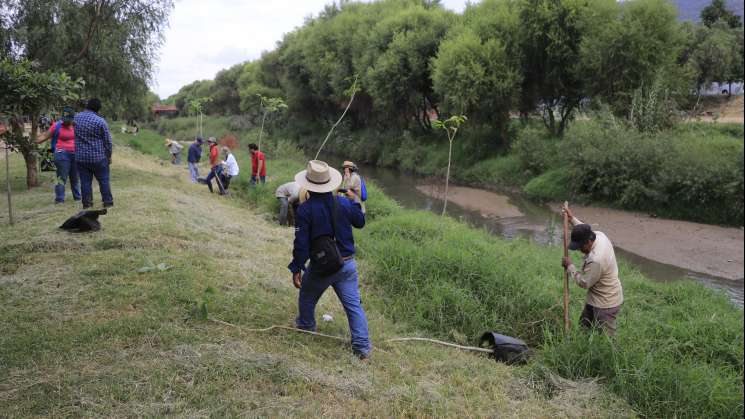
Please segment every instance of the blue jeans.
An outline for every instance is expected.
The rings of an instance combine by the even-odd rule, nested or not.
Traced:
[[[299,314],[296,320],[297,327],[304,330],[316,331],[315,308],[319,300],[327,288],[331,286],[341,302],[346,313],[350,330],[352,347],[355,354],[368,356],[372,348],[369,338],[368,325],[364,311],[362,307],[358,286],[358,276],[355,259],[347,260],[342,269],[335,274],[327,277],[319,277],[308,272],[304,273],[298,300]]]
[[[188,166],[190,174],[191,182],[193,183],[197,183],[197,180],[199,176],[198,163],[190,162],[188,162]]]
[[[81,200],[80,184],[78,177],[78,172],[75,161],[75,153],[59,150],[53,154],[56,168],[56,174],[57,180],[55,186],[55,202],[62,203],[65,199],[65,188],[68,178],[70,182],[70,186],[74,201],[75,200]]]
[[[113,206],[113,198],[110,186],[110,173],[109,164],[107,158],[95,163],[89,163],[77,162],[77,166],[81,184],[82,200],[83,208],[90,208],[93,204],[93,194],[92,183],[94,176],[98,182],[103,204],[106,207]]]
[[[258,181],[260,180],[262,184],[265,184],[266,182],[266,176],[262,176],[258,177],[255,175],[253,175],[252,174],[250,183],[252,187],[253,186],[257,185]]]
[[[218,165],[213,167],[208,175],[204,180],[207,185],[210,192],[214,192],[213,191],[212,181],[215,177],[217,180],[219,191],[222,195],[224,192],[224,190],[221,177],[222,173],[222,165]]]

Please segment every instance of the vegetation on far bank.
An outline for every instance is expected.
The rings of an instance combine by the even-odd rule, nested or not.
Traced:
[[[442,338],[470,344],[485,330],[494,330],[523,338],[539,349],[536,358],[523,372],[543,384],[547,375],[558,373],[567,378],[582,379],[597,377],[641,414],[650,417],[740,417],[743,412],[743,311],[733,306],[726,297],[689,280],[672,284],[654,283],[629,266],[620,266],[627,299],[618,323],[620,331],[615,341],[576,330],[567,338],[561,336],[561,270],[557,262],[561,252],[555,247],[543,247],[521,240],[505,241],[452,220],[423,212],[404,210],[371,183],[370,200],[367,205],[370,224],[358,234],[359,253],[366,269],[365,280],[371,291],[369,296],[388,318]],[[296,150],[294,156],[273,162],[270,157],[270,180],[267,187],[235,191],[255,207],[272,214],[276,212],[275,187],[291,178],[303,165],[302,155]],[[582,289],[572,288],[572,320],[576,321],[584,301]],[[277,147],[276,139],[267,143],[271,154]],[[284,151],[289,154],[292,146],[280,140]],[[209,124],[224,126],[225,121],[213,120]],[[252,140],[249,132],[241,144]],[[249,164],[246,156],[238,159]],[[163,124],[180,124],[175,120]],[[550,384],[543,390],[550,392]]]

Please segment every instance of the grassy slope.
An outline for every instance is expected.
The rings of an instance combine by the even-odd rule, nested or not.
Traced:
[[[363,292],[377,349],[371,363],[360,363],[338,342],[286,332],[256,334],[202,320],[199,308],[205,304],[211,316],[248,327],[289,324],[295,312],[295,293],[284,265],[288,262],[292,231],[274,226],[265,215],[246,209],[239,200],[210,196],[204,187],[188,184],[184,168],[175,168],[121,146],[115,152],[113,185],[116,207],[102,220],[104,228],[100,233],[77,235],[57,231],[56,226],[79,209],[72,201],[60,206],[52,205],[51,176],[43,175],[44,187],[15,194],[16,226],[6,226],[5,201],[0,208],[0,314],[4,320],[0,325],[0,411],[9,416],[84,416],[221,416],[251,413],[255,415],[408,416],[442,415],[457,416],[575,416],[579,417],[628,415],[628,409],[591,385],[565,389],[546,398],[515,370],[481,357],[423,345],[383,345],[383,339],[412,331],[405,323],[393,323],[382,315],[383,306],[365,284],[365,265],[362,272]],[[320,326],[322,332],[343,336],[348,332],[341,308],[331,292],[323,299],[318,311],[334,314],[335,321]],[[140,267],[161,262],[172,267],[164,272],[137,273]],[[22,161],[13,158],[14,184],[21,185]]]

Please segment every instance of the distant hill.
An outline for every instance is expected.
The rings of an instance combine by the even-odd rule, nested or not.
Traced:
[[[700,19],[701,10],[710,4],[712,0],[671,0],[672,3],[676,5],[679,11],[679,18],[682,20],[688,20],[698,22]],[[742,17],[745,12],[745,6],[742,0],[726,0],[727,8]]]

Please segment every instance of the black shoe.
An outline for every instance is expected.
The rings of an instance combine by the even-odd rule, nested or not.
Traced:
[[[103,206],[105,208],[109,208],[114,206],[114,203],[112,202],[108,202],[110,203],[104,203]]]

